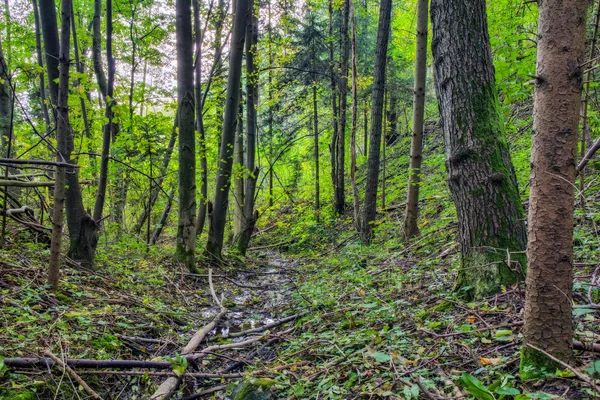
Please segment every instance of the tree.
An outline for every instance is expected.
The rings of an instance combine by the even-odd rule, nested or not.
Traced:
[[[57,148],[56,159],[58,163],[69,159],[70,151],[68,146],[69,126],[68,101],[69,91],[69,66],[70,46],[71,0],[62,0],[61,9],[61,34],[59,51],[60,73],[56,96],[57,101]],[[53,211],[51,244],[48,277],[48,283],[56,291],[60,276],[60,257],[62,234],[62,228],[64,216],[65,190],[67,170],[64,166],[57,166],[55,174],[55,185]],[[42,0],[41,3],[53,3],[45,5],[54,10],[54,0]],[[52,21],[45,22],[56,26],[56,18]],[[47,31],[58,31],[46,26]]]
[[[377,41],[375,54],[374,77],[372,97],[370,145],[368,156],[367,176],[360,235],[361,241],[365,244],[370,244],[372,239],[373,223],[375,221],[377,202],[377,193],[379,177],[380,157],[380,146],[382,138],[382,124],[386,75],[387,53],[390,31],[392,4],[392,0],[381,0],[380,7]]]
[[[248,247],[255,224],[258,218],[258,212],[254,210],[256,183],[259,171],[255,164],[257,120],[257,115],[256,106],[258,102],[258,72],[256,68],[255,56],[257,51],[258,37],[258,9],[255,5],[255,0],[249,1],[249,14],[247,22],[246,35],[246,108],[247,119],[245,168],[244,175],[246,177],[245,182],[243,207],[241,217],[241,228],[237,240],[237,250],[240,254],[245,255]]]
[[[433,33],[432,48],[435,81],[441,122],[443,130],[449,186],[457,212],[462,261],[456,289],[464,289],[468,297],[477,298],[495,293],[504,285],[509,285],[522,279],[525,266],[524,250],[526,238],[521,201],[505,135],[494,78],[494,70],[487,25],[485,0],[433,0],[431,4],[431,16]],[[506,254],[511,254],[509,266]]]
[[[414,92],[413,108],[412,135],[410,159],[410,164],[407,199],[404,222],[404,239],[408,240],[419,233],[417,223],[419,209],[418,205],[422,158],[423,129],[424,123],[426,70],[427,44],[428,16],[428,0],[418,0],[417,23],[416,56],[415,67]]]
[[[179,190],[177,245],[177,256],[191,272],[196,272],[195,260],[196,216],[196,190],[195,123],[194,82],[192,29],[191,4],[190,0],[176,0],[176,27],[177,61],[178,122],[179,140]]]
[[[528,264],[524,335],[524,344],[521,359],[521,374],[525,379],[539,375],[541,367],[553,372],[558,365],[544,355],[526,345],[531,344],[566,362],[572,360],[572,349],[571,344],[574,326],[572,318],[573,250],[573,221],[578,122],[583,73],[580,64],[584,59],[586,11],[589,1],[573,1],[545,0],[539,3],[537,72],[535,81],[532,156],[532,165],[530,177],[530,207],[528,219],[528,243],[527,250]]]
[[[217,178],[215,190],[215,198],[212,211],[209,215],[209,235],[206,247],[206,254],[217,259],[221,257],[226,219],[233,161],[233,151],[238,108],[240,100],[240,92],[241,70],[245,37],[246,23],[248,15],[248,0],[237,0],[237,11],[234,18],[233,35],[232,33],[226,100],[221,141],[220,145]]]
[[[344,0],[342,8],[341,46],[340,75],[340,83],[339,89],[340,93],[339,114],[339,131],[337,136],[336,151],[336,186],[334,187],[335,201],[335,208],[338,214],[343,214],[345,207],[345,144],[347,104],[348,82],[348,62],[350,50],[348,31],[350,8],[350,0]]]

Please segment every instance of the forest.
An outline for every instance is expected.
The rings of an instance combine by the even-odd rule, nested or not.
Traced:
[[[0,399],[226,399],[235,400],[312,399],[499,400],[600,398],[600,160],[595,153],[600,149],[600,0],[5,0],[0,15]]]

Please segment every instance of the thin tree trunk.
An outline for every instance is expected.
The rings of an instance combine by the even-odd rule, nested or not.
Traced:
[[[315,209],[320,210],[320,178],[319,159],[320,155],[319,150],[319,132],[318,113],[317,90],[317,77],[315,72],[312,75],[313,81],[312,87],[313,105],[313,123],[314,145],[315,171]],[[315,43],[313,37],[312,46],[313,71],[317,71],[316,70],[316,60]]]
[[[92,36],[93,41],[92,44],[92,54],[94,69],[96,75],[97,81],[101,95],[106,101],[107,89],[107,79],[103,69],[101,53],[102,53],[101,28],[102,0],[94,0],[94,12],[92,24],[93,35]],[[43,2],[48,0],[39,0]]]
[[[101,155],[99,180],[93,214],[94,221],[99,222],[103,216],[108,179],[108,171],[110,152],[111,139],[113,135],[113,123],[114,113],[113,108],[115,69],[115,60],[113,55],[112,38],[113,31],[112,10],[112,0],[106,0],[106,49],[108,69],[108,77],[107,84],[105,117],[108,121],[103,127],[102,152]],[[94,250],[97,242],[94,245]]]
[[[159,238],[167,222],[170,213],[175,192],[175,189],[171,189],[165,207],[150,241],[150,245],[155,245]]]
[[[368,103],[368,99],[366,96],[365,99],[363,111],[363,121],[364,127],[363,125],[364,133],[363,141],[364,151],[364,156],[368,158],[368,119],[367,115]]]
[[[336,175],[337,185],[335,188],[335,204],[336,212],[341,215],[345,209],[345,145],[347,104],[348,82],[348,63],[350,48],[348,32],[350,0],[344,0],[342,11],[341,46],[340,77],[340,94],[339,117],[339,134],[337,138],[336,161]]]
[[[587,144],[587,137],[589,136],[588,113],[588,103],[592,69],[589,65],[588,70],[584,79],[585,85],[581,107],[582,125],[580,159],[583,160],[586,154]],[[595,56],[596,43],[600,21],[600,2],[598,4],[595,15],[594,27],[592,39],[589,52],[588,60],[593,60]],[[579,182],[580,198],[582,207],[585,206],[585,168],[579,169]]]
[[[68,158],[69,151],[67,141],[69,134],[68,106],[69,84],[70,31],[71,5],[71,0],[62,0],[61,11],[61,45],[56,47],[56,43],[48,43],[47,48],[59,47],[60,72],[58,90],[56,98],[58,100],[57,107],[58,114],[57,123],[57,162],[61,162]],[[60,277],[60,255],[62,236],[62,228],[64,216],[66,173],[66,168],[56,166],[55,183],[51,245],[49,262],[48,281],[49,285],[56,291]],[[54,9],[54,0],[43,0],[47,5]],[[57,28],[56,18],[52,21],[45,22]],[[46,31],[52,31],[51,27],[46,26]]]
[[[164,155],[162,164],[157,177],[150,192],[149,202],[149,206],[140,217],[134,227],[134,233],[139,234],[148,216],[156,202],[161,191],[162,184],[167,173],[174,149],[177,137],[177,116],[176,114],[174,121],[169,141]]]
[[[381,142],[382,155],[381,160],[382,177],[381,178],[381,209],[385,211],[386,205],[386,184],[387,170],[386,172],[387,160],[386,150],[387,144],[386,137],[388,132],[391,128],[391,123],[386,117],[387,113],[390,107],[389,90],[385,89],[384,92],[383,110],[382,117],[383,115]]]
[[[219,165],[216,182],[214,207],[210,216],[209,235],[206,250],[207,255],[216,258],[221,257],[226,219],[233,161],[233,149],[238,108],[240,100],[240,90],[241,72],[244,44],[246,23],[248,15],[248,0],[237,0],[237,12],[234,19],[234,24],[230,54],[230,64],[222,135],[219,156]]]
[[[387,53],[391,20],[392,0],[381,0],[374,68],[374,77],[372,99],[372,108],[371,127],[370,146],[368,160],[366,186],[361,231],[361,239],[364,244],[370,244],[372,239],[373,222],[375,222],[377,202],[377,192],[379,175],[380,153],[380,145],[382,138],[382,130],[385,86],[386,78],[386,71]]]
[[[79,48],[77,37],[75,18],[73,9],[73,5],[71,3],[71,25],[73,40],[73,46],[76,66],[76,70],[79,74],[83,74],[84,70],[83,65],[80,61]],[[86,96],[79,96],[80,101],[81,113],[82,118],[84,125],[85,136],[89,139],[91,136],[90,127],[87,113],[87,109],[85,101]],[[79,78],[76,78],[74,84],[77,88],[80,84]]]
[[[427,46],[428,14],[428,6],[429,0],[419,0],[417,7],[417,29],[416,50],[415,73],[413,105],[412,138],[411,144],[410,163],[407,200],[404,223],[404,240],[407,241],[414,236],[419,234],[417,223],[419,212],[418,204],[421,175],[423,134],[425,101],[426,68]]]
[[[58,67],[59,63],[59,40],[58,33],[56,9],[54,0],[39,0],[39,5],[41,20],[41,27],[44,45],[44,50],[46,58],[46,67],[48,75],[48,82],[50,94],[51,105],[55,108],[57,104],[59,71]],[[53,110],[54,116],[57,110]]]
[[[268,116],[269,144],[270,142],[269,158],[273,157],[273,101],[273,79],[272,74],[274,62],[274,58],[272,46],[272,36],[271,13],[271,5],[269,0],[267,7],[268,7],[268,29],[269,41],[268,45],[269,59],[268,82],[268,99],[269,103]],[[274,202],[273,193],[273,165],[271,165],[269,169],[269,199],[268,201],[269,207],[272,207]]]
[[[194,31],[196,52],[195,69],[195,93],[196,121],[199,138],[201,186],[200,187],[200,195],[196,225],[196,236],[200,236],[204,228],[206,216],[206,209],[208,198],[207,192],[208,188],[208,177],[206,147],[206,141],[203,115],[202,88],[201,84],[202,58],[202,40],[203,40],[200,23],[200,0],[193,0],[194,14]]]
[[[176,32],[177,54],[177,78],[179,113],[178,121],[179,139],[179,187],[177,247],[177,254],[180,261],[184,263],[191,272],[198,271],[195,265],[196,217],[196,185],[195,173],[196,169],[195,146],[195,115],[194,92],[193,50],[191,5],[189,0],[176,0]]]
[[[46,100],[46,93],[44,71],[43,73],[44,65],[41,38],[41,33],[39,13],[37,0],[32,0],[34,15],[36,46],[37,63],[41,70],[39,74],[40,86],[40,107],[41,107],[45,124],[45,134],[47,135],[51,126],[51,122]]]
[[[348,0],[350,9],[351,37],[352,79],[352,109],[351,142],[350,146],[351,156],[350,174],[353,196],[354,223],[357,231],[360,231],[361,227],[360,214],[360,205],[359,192],[356,180],[356,168],[357,146],[356,142],[357,130],[358,101],[357,66],[356,26],[354,6],[354,0]]]
[[[524,251],[526,238],[521,201],[505,135],[494,78],[494,70],[487,26],[485,0],[433,0],[431,4],[431,17],[433,32],[432,48],[436,87],[444,138],[449,186],[457,211],[462,260],[456,287],[467,297],[477,298],[496,293],[502,288],[522,279],[525,265]],[[510,264],[506,259],[511,252]]]
[[[573,224],[575,177],[579,115],[582,84],[582,72],[579,65],[585,56],[585,34],[586,12],[589,1],[573,0],[545,0],[539,3],[538,32],[538,48],[534,97],[532,157],[530,184],[527,257],[528,261],[525,310],[524,343],[533,345],[568,363],[572,362],[572,339],[574,327],[572,312],[573,259]],[[543,370],[552,371],[561,367],[536,350],[523,346],[521,357],[521,375],[524,379],[537,378]]]
[[[244,200],[244,175],[243,171],[244,165],[244,157],[243,110],[243,106],[240,102],[238,113],[238,117],[236,125],[236,134],[234,148],[234,164],[233,168],[234,180],[234,202],[233,223],[234,227],[233,236],[237,237],[242,229],[243,208]],[[242,90],[240,86],[240,91]]]
[[[334,204],[336,204],[336,189],[338,185],[337,174],[337,143],[339,134],[338,119],[338,106],[336,97],[337,87],[335,73],[334,45],[333,38],[333,0],[329,0],[328,5],[329,29],[329,68],[331,84],[332,112],[332,124],[333,128],[330,146],[330,154],[331,172],[332,184],[334,191]]]
[[[256,183],[259,171],[255,165],[256,143],[257,119],[256,106],[258,102],[258,74],[255,63],[255,55],[257,50],[258,38],[258,4],[253,0],[249,0],[249,16],[247,21],[246,34],[246,111],[247,115],[245,175],[248,174],[245,181],[244,200],[242,215],[242,223],[237,242],[237,250],[240,254],[245,256],[258,215],[254,212],[255,192]]]

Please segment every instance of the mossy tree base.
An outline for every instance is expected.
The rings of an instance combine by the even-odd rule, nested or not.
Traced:
[[[561,366],[553,360],[549,358],[545,355],[534,349],[524,345],[521,351],[520,368],[520,375],[523,380],[543,378],[547,373],[553,373],[557,368],[561,368]]]
[[[506,287],[525,279],[526,255],[521,253],[508,256],[506,251],[503,252],[499,249],[488,249],[477,251],[472,250],[463,255],[462,261],[457,280],[455,290],[461,292],[462,296],[469,300],[483,298],[497,293],[501,291],[502,287]]]

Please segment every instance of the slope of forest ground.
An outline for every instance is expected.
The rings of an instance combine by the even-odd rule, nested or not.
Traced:
[[[337,218],[326,208],[316,215],[310,202],[290,202],[263,214],[247,260],[229,256],[228,263],[213,271],[214,290],[228,310],[197,348],[197,362],[188,362],[179,353],[195,332],[208,324],[219,311],[208,285],[208,264],[200,262],[201,275],[193,276],[173,260],[173,242],[167,238],[160,246],[148,248],[136,239],[105,238],[101,243],[94,271],[68,262],[63,268],[64,278],[58,293],[48,290],[45,277],[49,250],[41,245],[24,244],[17,227],[11,225],[11,243],[2,249],[0,356],[10,358],[42,357],[47,349],[60,358],[100,360],[138,360],[162,362],[162,369],[74,368],[77,374],[104,399],[147,399],[167,377],[184,372],[184,387],[175,398],[229,398],[241,381],[263,387],[263,398],[318,399],[417,399],[468,398],[486,399],[594,398],[594,391],[567,369],[546,372],[546,379],[522,382],[518,376],[524,289],[522,284],[504,288],[501,294],[476,302],[465,302],[453,287],[460,256],[457,249],[455,214],[445,184],[442,155],[433,153],[438,147],[433,136],[424,172],[429,179],[422,192],[421,235],[405,245],[401,241],[405,175],[396,172],[405,170],[404,141],[395,147],[388,169],[387,206],[379,216],[375,242],[369,248],[361,245],[349,218]],[[588,288],[596,276],[596,241],[593,197],[577,218],[575,307],[577,340],[591,344],[598,335],[597,287]],[[0,362],[0,399],[89,398],[74,378],[59,367],[10,367]],[[593,352],[578,351],[576,368],[593,375],[598,365]]]

